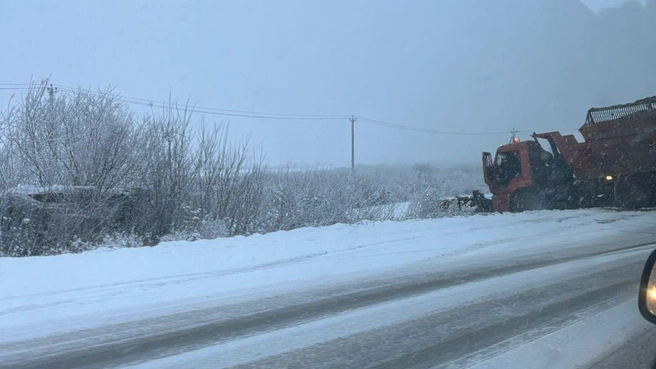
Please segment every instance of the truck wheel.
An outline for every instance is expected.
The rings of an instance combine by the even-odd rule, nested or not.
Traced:
[[[545,209],[545,205],[544,198],[538,194],[532,191],[519,191],[514,193],[511,197],[510,204],[510,212],[518,212],[536,210],[541,210]]]
[[[650,185],[639,177],[629,177],[622,179],[621,177],[615,187],[615,197],[619,206],[628,209],[638,209],[649,206],[652,196]]]

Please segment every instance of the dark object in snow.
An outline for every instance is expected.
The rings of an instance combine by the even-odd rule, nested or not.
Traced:
[[[74,241],[93,242],[107,232],[137,232],[135,219],[141,218],[142,203],[149,201],[149,195],[142,190],[136,190],[99,194],[94,187],[74,186],[50,186],[46,187],[30,186],[21,186],[7,190],[0,196],[0,254],[23,256],[47,254],[49,250],[82,251],[69,249]]]
[[[476,212],[492,212],[492,200],[487,198],[479,191],[477,190],[473,192],[471,201],[472,205],[476,207]]]

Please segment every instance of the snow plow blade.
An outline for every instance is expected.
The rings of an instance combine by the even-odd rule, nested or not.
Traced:
[[[474,213],[483,213],[492,212],[492,200],[485,197],[480,191],[473,191],[472,196],[457,196],[453,198],[441,200],[440,209],[443,211],[461,211],[466,208],[475,208]]]
[[[475,190],[477,191],[473,191],[471,199],[471,206],[476,207],[476,212],[479,213],[492,212],[492,200],[485,197],[482,192]]]

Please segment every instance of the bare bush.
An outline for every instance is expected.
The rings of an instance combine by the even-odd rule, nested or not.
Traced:
[[[137,169],[141,155],[140,151],[141,129],[116,96],[109,92],[93,93],[81,90],[64,94],[46,94],[47,80],[40,83],[33,83],[21,103],[8,110],[4,117],[1,154],[9,159],[2,167],[5,193],[21,184],[28,184],[39,190],[23,194],[32,200],[41,197],[30,211],[35,214],[23,214],[21,222],[30,221],[19,228],[21,237],[20,246],[6,238],[3,243],[4,253],[23,255],[34,255],[66,251],[73,240],[78,239],[88,242],[97,242],[104,232],[111,230],[120,204],[112,203],[112,196],[127,186]],[[17,226],[4,224],[2,230],[5,234],[19,231]],[[5,213],[14,211],[15,205],[2,208]]]
[[[312,170],[296,171],[291,168],[286,168],[269,175],[267,183],[267,221],[263,224],[265,231],[286,230],[307,226],[322,226],[340,223],[353,223],[363,220],[383,220],[392,218],[392,213],[381,205],[390,204],[387,191],[372,180],[343,169],[333,170]]]
[[[236,144],[229,141],[227,126],[202,124],[198,130],[192,129],[192,109],[169,102],[162,110],[136,117],[111,90],[95,92],[81,90],[51,94],[47,88],[47,81],[32,84],[24,99],[0,114],[0,256],[30,256],[82,251],[99,247],[132,247],[155,244],[163,240],[192,240],[288,230],[303,227],[414,217],[421,218],[460,214],[463,210],[443,209],[442,198],[482,188],[479,167],[441,169],[425,163],[412,166],[359,166],[355,172],[345,169],[294,170],[290,167],[274,171],[267,170],[262,155],[252,154],[247,139]],[[397,211],[401,202],[407,210],[400,216]]]
[[[202,202],[204,215],[214,221],[223,220],[229,235],[247,234],[255,232],[264,206],[263,189],[263,178],[264,168],[262,155],[256,160],[249,160],[248,140],[238,145],[228,145],[227,129],[220,127],[215,127],[211,133],[202,128],[199,146],[202,160],[199,164],[201,174],[198,179],[202,196],[206,199]]]
[[[194,172],[195,153],[192,147],[193,136],[190,127],[191,112],[188,108],[180,109],[171,102],[162,111],[144,118],[143,128],[145,132],[144,147],[141,174],[137,185],[148,190],[141,207],[149,211],[142,213],[140,219],[136,219],[138,230],[142,233],[153,234],[155,244],[159,236],[171,233],[177,228],[182,227],[184,216],[183,206],[193,182]]]

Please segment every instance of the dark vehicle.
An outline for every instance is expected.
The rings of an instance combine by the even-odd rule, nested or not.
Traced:
[[[493,195],[491,210],[518,212],[526,210],[578,208],[605,206],[619,206],[632,209],[654,206],[656,202],[656,96],[626,104],[588,110],[585,122],[579,131],[586,141],[579,143],[573,135],[562,135],[558,132],[536,133],[531,135],[534,140],[522,142],[515,136],[510,143],[499,147],[493,160],[491,152],[484,152],[482,157],[485,182]],[[546,149],[541,145],[539,139],[549,145]]]

